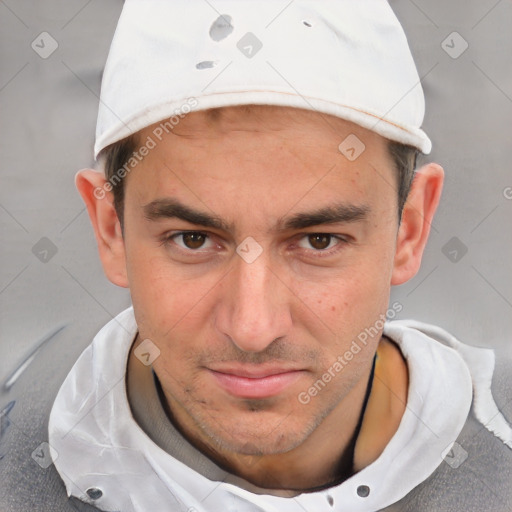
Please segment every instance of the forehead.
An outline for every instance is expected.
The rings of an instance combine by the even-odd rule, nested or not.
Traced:
[[[290,130],[308,132],[313,136],[316,132],[323,138],[327,133],[336,140],[345,133],[356,133],[370,144],[385,144],[385,138],[352,122],[324,113],[308,109],[266,105],[243,105],[194,111],[178,119],[177,117],[170,123],[165,120],[154,124],[139,132],[141,136],[163,132],[160,136],[172,135],[195,138],[199,138],[210,135],[217,136],[240,130],[258,132],[283,132]]]
[[[228,207],[224,200],[235,197],[249,201],[278,202],[285,208],[291,208],[299,200],[310,205],[321,202],[323,198],[332,202],[336,196],[362,202],[368,194],[375,195],[382,183],[394,183],[392,165],[385,138],[358,125],[332,116],[294,108],[263,106],[248,106],[207,110],[189,114],[174,125],[157,123],[139,132],[137,142],[139,146],[151,141],[152,149],[129,177],[134,186],[128,188],[135,192],[140,204],[164,194],[168,196],[177,195],[190,204],[198,199],[216,211]],[[396,201],[392,193],[389,200],[394,205]]]
[[[227,107],[194,112],[180,118],[176,116],[171,123],[167,120],[151,125],[138,133],[136,139],[139,146],[150,140],[153,147],[146,160],[152,161],[155,157],[172,156],[179,158],[194,157],[192,149],[208,148],[210,158],[214,157],[220,142],[231,148],[233,154],[247,151],[263,153],[270,148],[282,146],[306,159],[310,157],[317,160],[328,159],[340,162],[340,156],[357,166],[356,160],[362,155],[361,162],[368,159],[379,165],[386,165],[391,163],[387,139],[354,123],[320,112],[297,108],[260,105],[246,105],[248,106]]]

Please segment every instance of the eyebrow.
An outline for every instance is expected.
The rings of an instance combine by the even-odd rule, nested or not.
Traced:
[[[344,203],[325,207],[313,211],[294,214],[288,217],[282,217],[277,221],[274,231],[281,231],[302,229],[322,224],[351,223],[365,220],[369,214],[370,208],[366,205],[348,204]],[[167,198],[153,200],[143,207],[144,216],[150,221],[157,221],[162,219],[177,218],[189,223],[228,232],[234,230],[234,225],[215,215],[189,207],[175,199]]]
[[[277,225],[277,230],[283,230],[302,229],[323,224],[350,223],[365,220],[369,214],[370,208],[366,205],[344,204],[338,204],[331,206],[324,207],[314,211],[295,214],[288,218],[281,219]]]
[[[233,226],[217,216],[197,210],[185,205],[177,200],[165,198],[166,199],[157,199],[143,206],[144,215],[148,220],[153,221],[168,218],[177,218],[192,224],[201,225],[205,227],[213,228],[226,231],[231,231]]]

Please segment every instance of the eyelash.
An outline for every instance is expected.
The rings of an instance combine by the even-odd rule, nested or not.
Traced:
[[[175,243],[174,240],[176,238],[188,234],[198,234],[206,237],[211,240],[211,237],[206,232],[190,230],[185,231],[181,231],[168,234],[164,235],[162,242],[163,245],[168,245],[172,242]],[[190,253],[201,253],[202,249],[200,248],[196,250],[192,249],[186,249],[177,245],[178,249],[185,252]]]
[[[328,249],[306,249],[300,248],[303,250],[317,258],[328,257],[332,256],[336,254],[342,250],[349,242],[348,237],[333,234],[329,233],[324,233],[321,232],[317,233],[309,233],[301,235],[299,239],[299,243],[303,239],[313,235],[325,236],[329,236],[331,238],[329,246],[333,239],[338,242],[332,247]]]
[[[329,233],[317,232],[312,233],[306,233],[299,236],[299,241],[309,236],[318,235],[325,235],[337,240],[338,242],[335,246],[329,249],[318,250],[312,249],[302,249],[312,254],[316,257],[324,257],[331,256],[342,250],[342,248],[351,242],[346,237]],[[200,231],[188,230],[186,231],[180,231],[164,235],[162,241],[162,245],[169,245],[170,243],[174,243],[175,238],[188,234],[199,234],[206,237],[211,240],[210,234]],[[191,254],[200,254],[203,252],[200,248],[196,250],[192,249],[188,249],[178,246],[178,250]]]

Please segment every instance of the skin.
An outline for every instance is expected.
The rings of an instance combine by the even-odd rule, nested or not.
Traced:
[[[115,211],[111,193],[98,199],[93,191],[106,183],[102,174],[92,170],[79,171],[75,182],[88,208],[106,275],[113,283],[130,289],[139,332],[129,360],[129,371],[140,364],[132,354],[139,341],[149,338],[161,352],[152,365],[162,385],[172,421],[191,442],[221,466],[260,487],[300,491],[328,485],[375,461],[397,429],[404,410],[407,396],[407,367],[397,347],[379,333],[306,405],[298,400],[349,348],[360,332],[373,325],[388,308],[390,287],[404,283],[417,273],[442,188],[443,169],[431,163],[418,170],[399,226],[397,212],[396,176],[383,137],[352,123],[326,115],[280,107],[252,107],[189,114],[126,176],[123,230]],[[275,365],[296,371],[294,380],[277,395],[264,398],[239,398],[222,389],[214,372],[228,365],[254,369]],[[144,208],[154,200],[167,198],[225,221],[224,228],[212,228],[175,218],[149,218]],[[282,226],[290,216],[340,204],[363,210],[362,218],[298,228]],[[374,354],[379,356],[371,395],[353,458],[349,446],[359,419]],[[365,143],[365,151],[351,163],[337,147],[351,133]],[[235,250],[248,237],[255,239],[263,251],[251,264],[245,261]],[[140,131],[139,140],[145,141],[155,127]],[[181,231],[196,231],[195,238],[176,235]],[[333,236],[325,238],[312,236],[319,233]]]

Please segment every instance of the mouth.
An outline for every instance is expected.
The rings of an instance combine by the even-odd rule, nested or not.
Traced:
[[[284,391],[299,379],[306,372],[302,370],[280,367],[263,367],[259,365],[254,367],[244,366],[240,366],[228,368],[208,368],[209,373],[211,374],[215,381],[223,390],[232,395],[239,398],[248,398],[259,399],[276,396]]]

